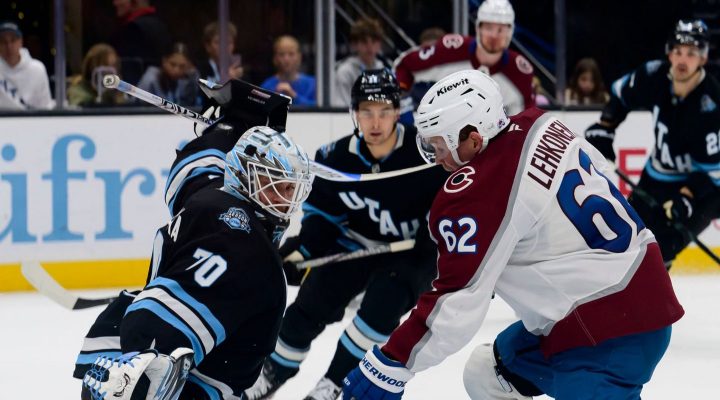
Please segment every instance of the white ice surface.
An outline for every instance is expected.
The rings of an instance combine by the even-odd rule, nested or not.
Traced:
[[[81,311],[68,311],[36,293],[0,294],[0,400],[15,399],[79,399],[79,381],[71,377],[73,364],[85,333],[102,308],[97,308]],[[678,296],[687,313],[674,327],[672,340],[669,349],[643,392],[643,399],[720,399],[720,275],[676,276],[673,281]],[[405,399],[467,399],[462,382],[462,372],[465,361],[475,345],[492,341],[496,334],[515,320],[513,311],[504,303],[496,298],[492,304],[484,325],[470,344],[438,366],[418,374],[407,386]],[[325,372],[340,334],[353,315],[347,313],[343,322],[330,326],[314,342],[310,354],[296,377],[288,382],[275,396],[276,400],[293,400],[302,398]],[[86,292],[98,296],[114,293],[108,291]],[[291,289],[289,298],[294,298],[296,291]]]

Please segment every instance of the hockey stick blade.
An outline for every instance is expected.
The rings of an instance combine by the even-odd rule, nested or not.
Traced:
[[[623,172],[616,166],[613,165],[614,171],[619,178],[630,186],[639,199],[652,208],[662,208],[658,201],[650,194],[641,188],[640,188]],[[684,224],[670,219],[669,222],[678,232],[685,234],[707,255],[718,265],[720,266],[720,257],[717,255],[709,248]]]
[[[39,292],[65,308],[71,310],[76,310],[89,308],[109,304],[118,297],[95,298],[91,299],[77,296],[65,289],[36,261],[26,261],[21,264],[21,272],[28,282]]]
[[[317,258],[296,263],[296,267],[299,269],[313,268],[329,264],[382,254],[389,253],[394,253],[413,249],[415,242],[412,238],[407,240],[399,241],[368,248],[345,253],[341,253]]]
[[[112,88],[139,99],[174,114],[179,115],[199,124],[206,126],[212,125],[215,121],[206,118],[198,113],[153,94],[128,83],[122,80],[116,75],[109,74],[103,77],[103,85],[108,88]],[[311,161],[310,166],[312,173],[325,180],[341,182],[355,182],[385,179],[416,172],[436,166],[433,164],[426,164],[414,167],[398,170],[379,173],[365,174],[355,174],[338,171],[318,163]]]

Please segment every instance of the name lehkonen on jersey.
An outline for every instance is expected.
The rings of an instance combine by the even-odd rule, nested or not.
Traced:
[[[576,138],[572,131],[560,122],[556,120],[551,123],[543,134],[532,156],[530,163],[532,169],[527,172],[528,176],[537,182],[548,191],[552,185],[558,165],[568,147],[569,143]],[[533,171],[538,172],[537,176]]]

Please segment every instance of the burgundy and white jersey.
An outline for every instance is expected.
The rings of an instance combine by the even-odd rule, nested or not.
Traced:
[[[474,37],[449,33],[430,46],[412,49],[402,54],[395,62],[394,68],[400,88],[408,92],[415,85],[428,89],[437,81],[450,74],[461,70],[472,69],[479,69],[489,74],[499,85],[500,89],[508,115],[514,115],[535,104],[532,89],[533,68],[526,58],[512,50],[505,50],[499,62],[491,66],[481,65],[475,54],[478,43]]]
[[[676,321],[685,313],[677,300],[654,237],[617,189],[603,174],[609,166],[597,150],[555,118],[535,107],[511,118],[509,126],[483,151],[449,177],[435,199],[429,215],[429,231],[438,245],[438,275],[432,290],[422,295],[407,321],[398,327],[382,350],[416,372],[437,364],[469,342],[479,329],[485,317],[494,291],[514,309],[528,331],[542,337],[541,348],[546,356],[575,347],[594,345],[611,338],[658,329]]]

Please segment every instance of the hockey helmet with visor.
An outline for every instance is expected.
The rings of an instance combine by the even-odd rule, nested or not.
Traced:
[[[509,119],[506,115],[498,85],[489,75],[477,70],[463,70],[447,76],[434,84],[423,97],[417,111],[416,125],[418,129],[417,144],[420,153],[427,163],[433,163],[449,154],[458,165],[465,165],[469,160],[461,160],[457,152],[461,139],[461,132],[470,129],[478,132],[483,139],[483,150],[487,143],[508,125]]]

